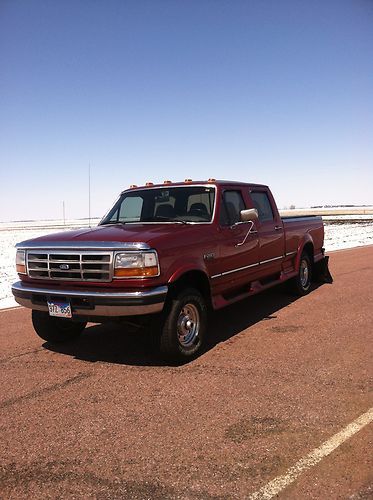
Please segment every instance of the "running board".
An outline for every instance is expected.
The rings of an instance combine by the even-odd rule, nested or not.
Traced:
[[[289,273],[281,272],[280,276],[278,279],[267,281],[264,283],[258,280],[248,284],[248,289],[243,292],[239,292],[236,294],[228,296],[219,295],[212,297],[213,307],[215,309],[219,309],[232,304],[249,297],[255,295],[272,287],[280,284],[297,275],[297,272],[293,271]]]

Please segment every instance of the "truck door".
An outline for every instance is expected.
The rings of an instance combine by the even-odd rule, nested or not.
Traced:
[[[259,262],[258,247],[259,249],[258,236],[256,231],[249,234],[251,224],[247,222],[240,222],[240,211],[246,208],[241,191],[238,189],[227,189],[223,191],[220,206],[220,210],[219,225],[217,235],[219,252],[219,256],[214,266],[216,274],[212,276],[215,293],[219,293],[220,289],[225,291],[238,288],[252,281],[254,274],[258,272]]]
[[[280,271],[285,249],[284,244],[284,235],[283,224],[276,207],[273,198],[266,188],[252,188],[249,193],[254,207],[258,210],[259,218],[256,224],[259,238],[259,254],[261,275],[263,276],[272,274]]]

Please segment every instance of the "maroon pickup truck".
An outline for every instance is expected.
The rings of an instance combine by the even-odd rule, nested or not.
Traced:
[[[301,217],[281,218],[269,188],[263,185],[209,179],[209,181],[172,183],[166,180],[162,185],[133,186],[123,192],[113,207],[95,228],[69,231],[25,241],[17,245],[17,271],[21,280],[13,285],[12,291],[18,303],[31,309],[34,328],[40,337],[50,342],[61,342],[79,336],[89,321],[100,323],[113,320],[145,325],[155,338],[163,356],[176,360],[189,359],[201,350],[206,333],[208,309],[216,310],[288,280],[295,292],[301,295],[309,293],[313,273],[321,265],[328,269],[323,247],[324,231],[322,219],[318,217]]]

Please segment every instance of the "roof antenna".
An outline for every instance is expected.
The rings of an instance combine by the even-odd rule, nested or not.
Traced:
[[[91,166],[89,162],[88,175],[88,207],[89,223],[89,227],[91,227]]]

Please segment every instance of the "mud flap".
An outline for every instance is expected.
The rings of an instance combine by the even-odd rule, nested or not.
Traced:
[[[329,256],[325,256],[323,259],[314,264],[314,271],[313,278],[314,276],[314,281],[320,283],[333,283],[333,278],[331,275],[328,264],[329,258]]]

